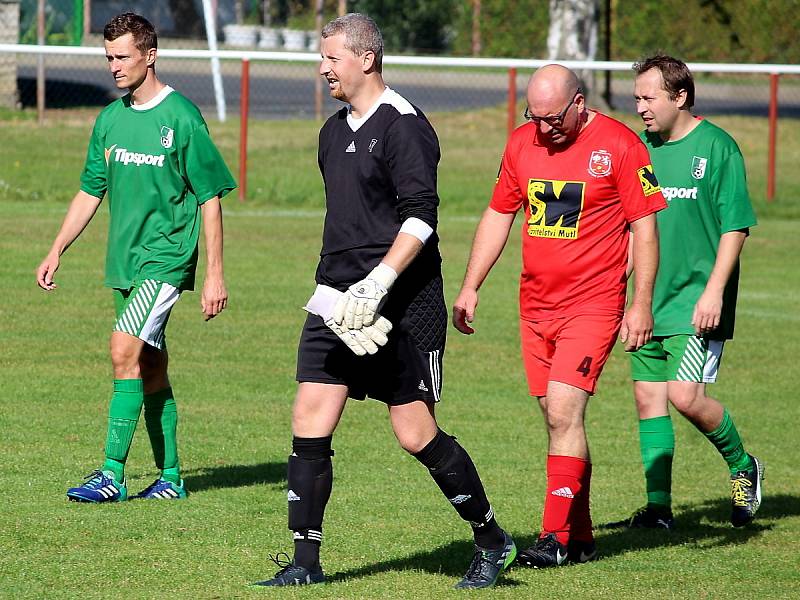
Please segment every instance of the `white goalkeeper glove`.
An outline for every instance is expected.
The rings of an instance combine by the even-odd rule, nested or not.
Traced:
[[[360,329],[347,329],[335,322],[332,317],[324,321],[327,326],[343,341],[352,352],[358,356],[377,353],[380,347],[386,344],[388,340],[387,334],[392,330],[392,324],[385,318],[377,314],[377,318],[372,325],[364,327]]]
[[[344,294],[336,289],[323,285],[318,285],[314,293],[307,303],[303,308],[308,312],[320,316],[324,322],[345,344],[356,356],[362,356],[366,354],[375,354],[379,348],[387,343],[388,339],[387,335],[392,329],[392,323],[379,314],[372,325],[356,330],[350,330],[342,325],[336,323],[333,316],[334,308],[337,302]]]
[[[380,263],[364,279],[350,286],[339,299],[334,309],[333,317],[336,323],[342,325],[347,329],[356,330],[373,324],[382,301],[388,293],[398,276],[394,270],[384,263]]]

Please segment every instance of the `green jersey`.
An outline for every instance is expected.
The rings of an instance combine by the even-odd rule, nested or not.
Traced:
[[[153,279],[166,282],[182,290],[193,289],[198,255],[198,242],[201,226],[200,205],[215,196],[222,197],[237,186],[210,136],[206,124],[198,108],[182,95],[167,86],[153,100],[141,105],[131,105],[129,95],[113,102],[102,111],[95,122],[81,179],[81,191],[102,199],[107,192],[110,216],[106,263],[105,286],[128,290],[136,280]]]
[[[665,336],[695,333],[691,321],[695,305],[704,290],[715,263],[721,234],[746,229],[757,223],[748,195],[743,157],[735,141],[722,129],[703,119],[688,135],[677,141],[665,142],[656,134],[643,132],[641,136],[650,153],[655,173],[669,207],[657,214],[660,242],[660,258],[653,299],[654,335]],[[713,339],[730,339],[733,335],[739,272],[738,262],[724,291],[720,325],[709,337]]]

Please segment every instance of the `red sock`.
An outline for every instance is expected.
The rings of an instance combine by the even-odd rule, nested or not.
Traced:
[[[588,510],[588,487],[590,464],[587,460],[575,457],[555,455],[547,455],[547,491],[545,501],[541,537],[553,532],[560,543],[566,545],[572,532],[583,534],[587,521],[590,533],[591,527]]]
[[[570,539],[585,542],[593,542],[592,523],[590,512],[590,483],[592,471],[592,466],[590,462],[587,462],[581,480],[581,488],[580,492],[575,499],[575,506],[573,510],[573,515]]]

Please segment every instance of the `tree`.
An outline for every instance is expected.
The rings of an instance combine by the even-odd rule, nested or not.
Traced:
[[[548,60],[594,60],[596,56],[598,31],[598,19],[599,13],[597,0],[549,0],[550,23],[547,40]],[[581,70],[577,73],[584,85],[584,93],[588,95],[594,92],[595,84],[595,71]],[[599,95],[593,94],[592,102],[599,102]]]

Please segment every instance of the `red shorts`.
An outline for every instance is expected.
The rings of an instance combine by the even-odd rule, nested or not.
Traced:
[[[565,317],[536,322],[520,319],[520,327],[523,359],[527,376],[529,391],[532,396],[545,396],[549,380],[567,384],[593,394],[600,374],[615,344],[621,323],[621,315],[594,314]]]

